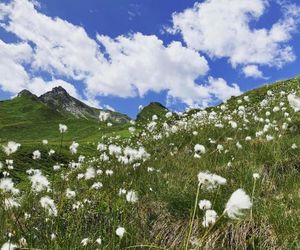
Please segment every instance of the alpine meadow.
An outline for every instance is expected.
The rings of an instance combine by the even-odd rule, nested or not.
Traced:
[[[2,177],[0,182],[1,196],[0,224],[1,242],[6,246],[28,249],[231,249],[299,249],[300,205],[299,189],[300,185],[299,165],[300,135],[300,100],[297,96],[300,92],[300,77],[261,87],[231,99],[217,106],[201,110],[193,109],[183,113],[173,113],[157,103],[153,103],[141,110],[136,121],[125,121],[121,124],[113,123],[110,112],[100,111],[100,119],[75,118],[51,109],[29,93],[1,103],[1,169]],[[44,124],[39,122],[41,114],[52,118]]]
[[[0,250],[238,250],[300,250],[300,0],[173,0],[169,1],[135,0],[0,0]]]

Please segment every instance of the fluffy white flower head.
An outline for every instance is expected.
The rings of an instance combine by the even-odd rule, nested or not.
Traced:
[[[238,189],[232,194],[228,201],[226,205],[225,211],[224,211],[230,218],[235,219],[242,214],[241,210],[245,209],[249,209],[253,206],[252,205],[250,198],[245,192],[244,190],[240,189]]]

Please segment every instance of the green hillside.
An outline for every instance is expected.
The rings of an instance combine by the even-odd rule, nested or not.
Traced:
[[[59,135],[58,126],[61,123],[67,125],[69,129],[65,136],[65,140],[70,141],[74,140],[83,141],[96,141],[102,136],[107,133],[122,132],[122,130],[127,130],[127,124],[116,124],[109,128],[105,122],[100,122],[95,119],[78,118],[68,113],[61,113],[39,101],[37,98],[32,95],[23,95],[12,99],[0,102],[0,141],[4,142],[9,140],[13,140],[21,142],[39,142],[44,139],[51,141],[55,141]]]
[[[6,112],[0,110],[3,127],[15,123],[16,131],[8,130],[0,136],[22,143],[18,151],[10,155],[0,154],[2,176],[8,173],[19,192],[0,186],[1,201],[4,205],[0,209],[0,245],[8,241],[8,233],[13,232],[10,240],[24,248],[45,249],[251,249],[300,249],[300,172],[300,113],[294,110],[287,98],[292,92],[300,97],[300,77],[291,79],[262,87],[232,98],[225,103],[203,110],[193,110],[183,114],[169,117],[157,114],[160,118],[144,129],[129,133],[127,125],[113,126],[98,133],[99,125],[69,118],[63,122],[70,127],[61,148],[58,124],[62,118],[42,105],[35,105],[33,99],[14,99],[4,103]],[[70,154],[69,145],[76,135],[81,141],[77,152]],[[25,143],[32,138],[52,139],[48,145],[37,143]],[[29,122],[33,129],[25,133],[17,132],[17,127]],[[41,159],[32,159],[33,151],[39,149],[41,153]],[[155,114],[157,104],[154,111],[147,107],[147,120]],[[41,173],[25,173],[29,168],[40,169]],[[4,163],[6,159],[14,160],[13,169]],[[57,152],[51,156],[47,152],[51,147]],[[53,170],[53,164],[62,164],[60,169]],[[79,161],[80,154],[86,156],[84,161]],[[25,107],[33,113],[22,112]]]

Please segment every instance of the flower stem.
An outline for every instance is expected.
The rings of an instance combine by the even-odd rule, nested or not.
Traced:
[[[190,240],[193,227],[194,220],[197,208],[198,203],[198,199],[200,191],[200,186],[202,185],[198,184],[197,192],[196,196],[195,201],[193,212],[191,220],[190,225],[188,236],[186,241],[185,250],[188,250]]]

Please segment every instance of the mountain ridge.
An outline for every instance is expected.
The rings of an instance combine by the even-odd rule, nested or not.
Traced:
[[[53,90],[48,91],[41,95],[39,97],[32,93],[28,90],[24,89],[18,93],[17,97],[29,97],[34,100],[37,100],[43,103],[50,108],[59,112],[63,114],[70,114],[77,118],[92,119],[99,120],[99,112],[105,112],[109,114],[107,121],[113,123],[120,124],[127,123],[131,120],[127,115],[109,110],[100,109],[92,107],[73,97],[61,86],[58,86],[51,89]]]

